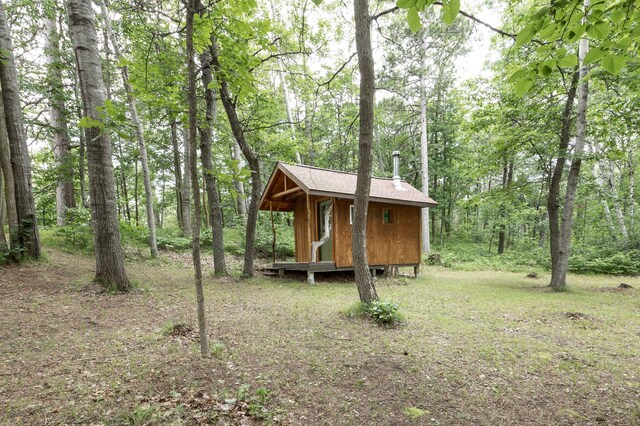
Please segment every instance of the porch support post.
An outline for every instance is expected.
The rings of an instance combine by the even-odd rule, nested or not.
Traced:
[[[272,262],[275,263],[276,259],[276,232],[274,222],[273,210],[272,206],[272,202],[269,203],[270,211],[271,224],[272,232]]]

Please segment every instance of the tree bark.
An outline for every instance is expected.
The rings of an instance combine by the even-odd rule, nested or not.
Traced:
[[[108,135],[102,128],[103,116],[98,109],[105,104],[105,85],[103,79],[93,8],[91,0],[67,0],[67,7],[70,25],[70,34],[75,53],[85,116],[91,120],[92,126],[85,129],[87,145],[88,168],[96,264],[96,275],[94,280],[108,290],[124,292],[130,290],[131,284],[126,275],[124,264],[124,254],[121,246],[115,192],[115,183],[112,159],[111,145]]]
[[[247,210],[246,206],[245,197],[244,183],[239,179],[234,179],[233,181],[234,189],[236,193],[236,207],[238,214],[240,218],[245,219],[247,215]],[[237,164],[237,169],[240,170],[244,167],[244,162],[242,158],[242,154],[238,144],[234,139],[232,150],[233,157]]]
[[[181,189],[182,203],[182,222],[183,226],[182,230],[183,236],[188,238],[192,236],[193,232],[193,228],[191,214],[192,183],[191,181],[192,177],[190,160],[191,156],[191,149],[192,143],[195,147],[196,142],[191,140],[187,123],[186,129],[183,129],[184,138],[183,157],[183,166],[184,168],[182,176],[183,180],[183,184]]]
[[[121,67],[121,75],[127,98],[130,114],[135,128],[140,160],[143,174],[143,182],[145,193],[145,202],[147,225],[149,233],[149,243],[151,256],[155,258],[158,254],[154,208],[154,196],[151,181],[148,160],[148,155],[142,125],[139,118],[136,101],[133,93],[133,89],[129,81],[129,71],[125,61],[125,65]],[[107,8],[107,0],[102,0],[100,3],[101,8],[106,30],[118,61],[122,58],[119,43],[113,31]],[[136,209],[136,226],[138,220],[137,207]],[[136,176],[136,186],[137,184],[137,174]],[[136,198],[136,207],[137,205],[137,196]]]
[[[183,184],[181,167],[180,152],[177,134],[177,123],[174,119],[170,125],[172,146],[175,184],[176,200],[176,214],[179,227],[182,231],[184,226],[183,219],[183,212],[184,204],[182,198],[182,188]]]
[[[558,257],[552,272],[550,287],[557,291],[563,291],[567,288],[566,279],[570,255],[573,213],[577,188],[579,181],[579,174],[581,166],[582,154],[586,139],[588,88],[588,82],[586,78],[588,73],[588,66],[584,64],[584,58],[589,49],[588,40],[584,37],[580,42],[579,54],[580,62],[580,82],[577,94],[578,101],[576,117],[576,134],[574,150],[574,156],[572,160],[567,180],[558,248]],[[589,0],[584,1],[585,8],[589,6]]]
[[[18,242],[21,249],[29,256],[35,259],[40,257],[41,251],[32,186],[31,167],[22,113],[18,81],[9,26],[2,1],[0,4],[0,83],[2,87],[2,100],[4,104],[6,129],[7,129],[12,167],[14,177],[16,210],[18,222]]]
[[[71,142],[68,130],[67,121],[68,112],[66,107],[64,90],[63,88],[59,46],[59,36],[54,14],[45,20],[46,30],[45,61],[48,67],[48,75],[47,82],[50,89],[49,98],[51,126],[54,132],[54,145],[53,149],[56,168],[58,172],[58,180],[56,190],[56,226],[64,226],[66,221],[66,210],[75,207],[72,158],[71,153]]]
[[[558,156],[549,185],[549,192],[547,200],[547,205],[549,228],[551,263],[551,271],[557,270],[557,264],[560,256],[559,254],[561,237],[560,234],[559,211],[560,207],[560,190],[571,134],[572,112],[578,84],[579,72],[573,74],[563,112],[561,133]]]
[[[422,41],[423,59],[422,68],[420,76],[420,147],[422,170],[421,169],[422,193],[429,198],[429,175],[428,152],[427,114],[427,93],[426,80],[427,66],[426,62],[428,45],[426,35],[425,35]],[[428,255],[431,250],[430,239],[429,212],[429,208],[427,207],[422,209],[421,214],[422,242],[422,249],[423,253]]]
[[[255,237],[259,204],[258,205],[262,192],[262,183],[259,159],[245,138],[244,131],[237,114],[236,106],[232,97],[228,83],[221,73],[217,72],[216,76],[220,86],[220,94],[223,105],[235,139],[249,165],[251,172],[251,180],[252,184],[251,193],[251,198],[248,211],[247,216],[243,273],[246,276],[254,276],[254,259]],[[216,41],[212,39],[212,44],[210,50],[212,63],[216,72],[221,70]]]
[[[607,187],[608,192],[612,200],[618,224],[623,240],[628,241],[629,235],[620,201],[618,192],[615,183],[613,175],[613,168],[610,159],[606,167],[601,161],[599,164],[603,179]]]
[[[374,114],[375,80],[374,62],[371,46],[369,4],[369,0],[354,0],[354,12],[356,35],[356,47],[360,74],[359,127],[359,162],[354,207],[354,218],[352,228],[352,248],[355,277],[361,302],[368,304],[379,299],[377,294],[369,268],[367,256],[367,215],[372,172],[372,153]]]
[[[208,356],[209,351],[207,339],[205,316],[205,308],[200,253],[200,229],[202,221],[199,181],[197,174],[197,155],[196,144],[197,122],[196,87],[196,70],[194,54],[193,27],[196,0],[188,0],[187,5],[186,30],[186,46],[188,77],[188,140],[190,145],[189,158],[184,161],[189,162],[190,166],[192,193],[194,203],[194,220],[192,224],[192,255],[195,273],[195,283],[201,355],[204,357]]]
[[[212,244],[214,263],[214,273],[217,275],[227,275],[224,247],[222,211],[219,194],[218,194],[211,148],[213,137],[213,130],[217,113],[217,107],[213,89],[208,88],[212,81],[211,64],[211,57],[210,52],[204,51],[200,56],[200,60],[202,68],[202,81],[205,94],[206,114],[206,123],[201,129],[201,143],[200,147],[202,164],[212,229]]]
[[[12,250],[18,249],[19,243],[18,229],[19,225],[16,206],[14,177],[9,145],[9,138],[6,126],[5,115],[1,92],[0,95],[0,165],[2,172],[4,183],[4,191],[6,207],[7,219],[9,234],[9,248]]]

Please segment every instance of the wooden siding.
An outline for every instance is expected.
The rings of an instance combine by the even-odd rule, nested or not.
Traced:
[[[310,262],[310,247],[308,229],[306,196],[303,195],[295,200],[294,213],[295,252],[295,256],[296,262]]]
[[[383,203],[369,203],[367,226],[367,250],[369,265],[406,264],[417,264],[421,262],[420,227],[421,208],[417,207],[396,205]],[[335,204],[334,242],[335,246],[334,256],[337,267],[347,267],[352,265],[351,230],[349,207],[353,202],[349,200],[337,200]],[[393,210],[393,224],[383,224],[383,212],[386,208]]]

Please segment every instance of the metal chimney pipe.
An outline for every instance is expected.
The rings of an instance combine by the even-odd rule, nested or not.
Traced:
[[[400,172],[399,170],[400,166],[400,152],[398,151],[393,151],[392,155],[393,157],[393,184],[394,188],[400,190],[404,190],[401,183]]]

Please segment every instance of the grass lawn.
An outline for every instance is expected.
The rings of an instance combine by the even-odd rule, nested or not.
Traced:
[[[212,357],[201,360],[195,333],[177,323],[197,329],[193,283],[188,257],[157,260],[133,260],[127,265],[130,276],[141,286],[138,292],[126,295],[97,295],[81,289],[92,278],[93,258],[47,249],[47,262],[7,267],[0,270],[0,424],[182,424],[405,425],[534,425],[569,424],[640,425],[640,278],[569,276],[570,292],[556,294],[544,288],[549,278],[529,279],[522,273],[424,268],[422,277],[377,281],[380,297],[400,303],[407,322],[397,329],[379,328],[366,321],[346,318],[343,312],[357,301],[357,292],[352,282],[324,282],[311,286],[299,280],[258,277],[250,280],[206,277],[205,292]],[[632,285],[634,289],[615,291],[621,281]]]

